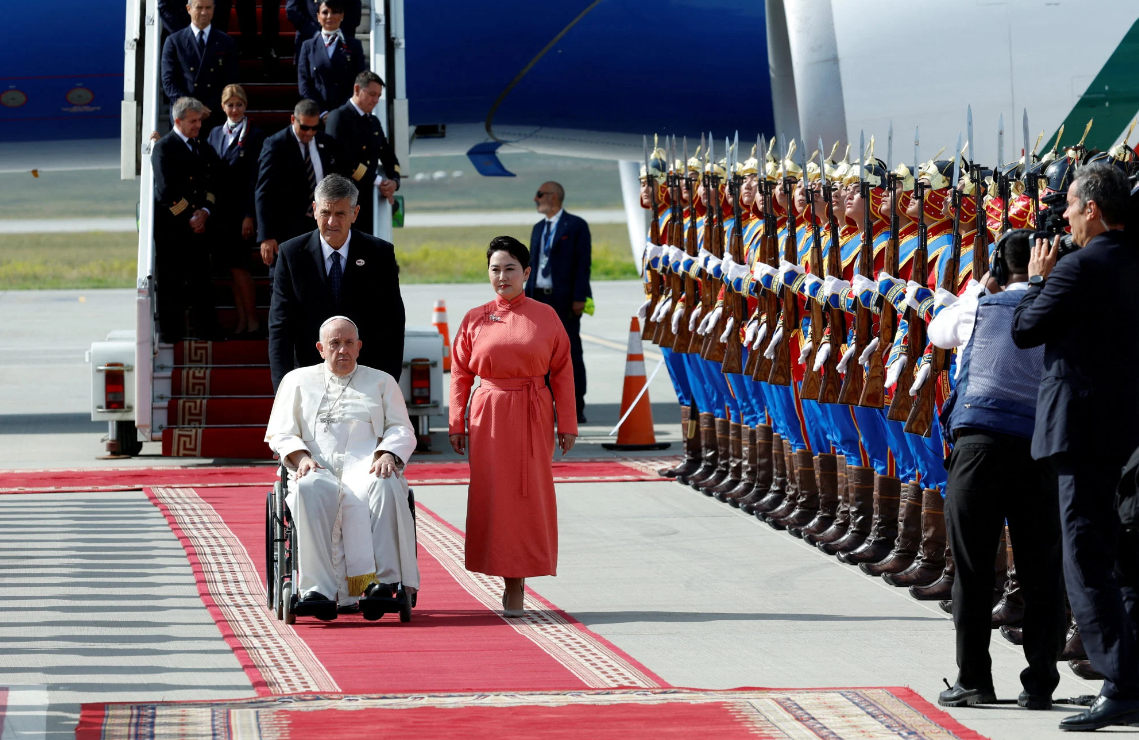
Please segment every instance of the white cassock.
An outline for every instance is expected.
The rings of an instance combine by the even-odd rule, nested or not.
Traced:
[[[290,470],[286,501],[297,525],[299,581],[295,592],[302,595],[314,590],[343,605],[355,602],[371,582],[398,583],[419,589],[414,522],[408,503],[409,487],[401,472],[416,447],[416,439],[398,383],[384,371],[360,365],[346,377],[335,376],[324,363],[290,371],[280,382],[264,439]],[[322,467],[297,480],[294,468],[284,462],[289,454],[304,449]],[[399,472],[385,479],[368,471],[381,452],[390,452],[396,457]]]

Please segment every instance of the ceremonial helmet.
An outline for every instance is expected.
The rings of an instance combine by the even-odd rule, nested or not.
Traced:
[[[769,144],[765,155],[764,172],[766,180],[775,181],[778,179],[779,171],[778,163],[773,155],[773,151],[776,141],[774,136],[769,140]]]
[[[686,163],[686,171],[690,174],[694,173],[698,176],[703,170],[702,160],[700,158],[701,147],[698,145],[694,154]]]
[[[1066,191],[1074,178],[1075,172],[1075,163],[1071,157],[1066,154],[1062,157],[1056,158],[1045,169],[1044,174],[1047,189],[1054,192],[1061,192]]]
[[[806,165],[806,178],[808,182],[813,182],[821,179],[821,173],[818,163],[817,165],[818,150],[815,150],[807,160]]]
[[[826,161],[828,182],[842,184],[846,184],[846,176],[852,166],[848,159],[849,156],[850,144],[848,143],[842,159],[836,163],[833,158],[835,150],[838,145],[837,140],[835,146]]]
[[[758,175],[758,160],[756,156],[756,146],[753,145],[750,157],[742,162],[736,162],[733,169],[733,174],[737,174],[742,177],[750,175]]]
[[[654,148],[650,154],[648,164],[648,174],[644,164],[641,165],[639,179],[644,182],[649,174],[658,181],[666,177],[669,169],[667,153],[663,149],[659,147],[659,138],[654,133]]]
[[[925,217],[936,222],[946,218],[944,208],[950,189],[956,184],[951,182],[953,170],[953,160],[938,160],[934,159],[925,163],[920,170],[920,177],[929,180],[931,189],[925,193],[923,211]]]
[[[963,220],[970,221],[975,219],[977,212],[976,200],[972,197],[977,187],[972,178],[972,163],[965,161],[963,165],[959,182],[962,195],[960,206]],[[982,207],[986,201],[987,185],[991,180],[992,171],[982,166],[980,171]]]

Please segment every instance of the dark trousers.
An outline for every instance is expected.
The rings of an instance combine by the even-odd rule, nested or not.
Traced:
[[[1063,561],[1069,601],[1092,667],[1105,676],[1101,694],[1110,698],[1139,699],[1139,656],[1135,621],[1138,592],[1133,571],[1119,555],[1121,525],[1115,503],[1115,493],[1126,457],[1115,458],[1063,454],[1055,456],[1059,470],[1059,497],[1064,546]]]
[[[542,289],[536,288],[533,294],[534,299],[551,306],[555,309],[568,335],[570,344],[570,354],[574,377],[577,411],[580,416],[584,412],[585,404],[584,398],[586,391],[586,375],[580,331],[581,316],[574,313],[571,307],[562,307],[553,303],[549,294],[544,293]]]
[[[180,233],[181,225],[171,225],[167,228],[160,227],[156,234],[155,261],[156,298],[162,342],[175,342],[187,337],[213,339],[216,335],[216,317],[210,268],[209,250],[212,234],[208,231],[204,235]],[[190,308],[190,334],[186,328],[186,309]]]
[[[949,459],[945,513],[947,532],[956,567],[952,596],[959,684],[967,688],[988,688],[993,685],[989,649],[994,578],[993,565],[1002,529],[1007,520],[1025,603],[1022,646],[1029,665],[1021,674],[1022,685],[1031,695],[1050,696],[1060,680],[1056,664],[1064,643],[1065,623],[1061,561],[1061,540],[1056,471],[1051,461],[1032,460],[1029,439],[979,430],[962,430]]]

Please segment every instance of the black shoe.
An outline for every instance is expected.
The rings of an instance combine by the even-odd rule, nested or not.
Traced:
[[[1046,711],[1052,708],[1052,700],[1051,696],[1045,696],[1031,695],[1026,691],[1022,691],[1019,696],[1017,702],[1020,707],[1032,710]]]
[[[996,702],[995,692],[991,687],[980,689],[966,689],[956,682],[951,688],[941,692],[938,698],[938,704],[944,707],[954,707],[971,706],[979,704],[992,704]]]
[[[301,601],[304,602],[330,601],[327,597],[320,593],[315,591],[309,591],[302,597]]]
[[[952,614],[952,600],[943,600],[939,602],[939,608],[943,611],[948,614]]]
[[[1066,731],[1092,731],[1112,725],[1124,725],[1139,721],[1139,699],[1113,699],[1100,695],[1088,709],[1078,714],[1065,717],[1059,724],[1059,729]]]
[[[365,590],[363,598],[383,597],[390,598],[392,597],[393,589],[390,584],[372,583]]]

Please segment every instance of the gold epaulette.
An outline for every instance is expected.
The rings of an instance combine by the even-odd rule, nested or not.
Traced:
[[[353,180],[358,181],[362,179],[367,172],[367,168],[361,163],[353,172],[351,176]]]
[[[184,197],[181,200],[169,208],[171,212],[174,216],[178,216],[185,210],[190,206],[188,202]]]
[[[212,204],[216,202],[216,196],[212,193],[207,192],[206,197],[207,202],[211,203]]]
[[[398,162],[393,167],[395,174],[401,174],[400,168]]]

